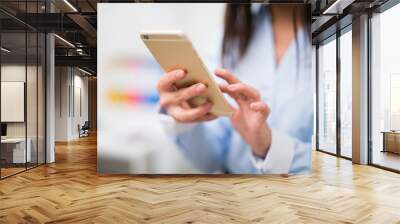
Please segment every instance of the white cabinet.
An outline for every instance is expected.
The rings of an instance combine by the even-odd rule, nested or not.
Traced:
[[[27,142],[26,152],[25,149],[25,139],[23,138],[8,138],[6,139],[2,139],[1,142],[2,146],[6,146],[7,150],[13,151],[12,152],[12,163],[20,163],[31,162],[32,160],[32,152],[31,154],[32,143],[31,139],[28,138],[26,142]]]

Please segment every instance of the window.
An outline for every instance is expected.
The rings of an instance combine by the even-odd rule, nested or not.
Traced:
[[[371,19],[372,39],[371,48],[371,67],[371,97],[370,101],[371,107],[370,115],[371,125],[371,133],[372,147],[370,157],[372,164],[389,168],[391,169],[400,170],[400,65],[399,61],[400,43],[400,34],[396,28],[400,19],[400,5],[397,5],[381,13],[375,14]]]
[[[318,134],[317,145],[319,150],[337,155],[349,159],[352,157],[352,26],[350,25],[340,31],[340,36],[332,36],[320,44],[318,50],[318,103]],[[338,125],[338,120],[341,123]]]
[[[332,153],[336,153],[336,74],[336,38],[324,44],[319,46],[318,51],[318,113],[318,149],[324,151]]]
[[[340,36],[340,123],[340,154],[345,157],[352,158],[352,40],[351,25],[349,31],[348,31]]]
[[[0,103],[2,137],[0,147],[0,178],[4,178],[37,166],[41,164],[45,163],[45,60],[46,56],[45,47],[45,35],[37,30],[18,22],[13,18],[6,14],[0,12],[0,17],[9,23],[0,23],[0,45],[1,49],[0,66],[0,75],[1,105]],[[17,12],[22,14],[25,13],[38,13],[43,12],[41,7],[46,2],[42,1],[36,1],[32,2],[18,2]],[[1,2],[0,6],[15,5],[11,2]]]

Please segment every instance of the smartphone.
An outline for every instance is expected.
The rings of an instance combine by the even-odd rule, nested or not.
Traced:
[[[210,113],[211,113],[217,116],[231,116],[233,112],[233,109],[224,96],[211,74],[198,55],[191,42],[183,32],[179,31],[143,31],[140,34],[142,40],[148,49],[163,69],[166,73],[167,72],[177,69],[184,69],[187,73],[184,79],[177,82],[176,85],[177,88],[182,88],[190,86],[196,83],[204,83],[208,88],[204,95],[192,98],[189,102],[190,105],[194,107],[198,106],[209,100],[214,103]]]

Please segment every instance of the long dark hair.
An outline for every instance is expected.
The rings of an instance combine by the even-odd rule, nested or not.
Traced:
[[[254,31],[254,19],[255,15],[251,12],[251,4],[227,4],[224,23],[225,23],[224,29],[222,49],[222,60],[223,66],[228,66],[233,67],[244,55],[252,38]],[[303,13],[298,13],[304,10],[310,10],[308,5],[304,4],[297,7],[293,12],[293,27],[295,35],[297,35],[298,28],[297,26],[296,19],[301,19],[304,25],[308,32],[306,33],[310,34],[310,27],[311,19],[310,15],[307,11],[303,11]],[[263,8],[264,7],[268,10],[269,6],[264,4]],[[296,48],[298,45],[296,42]],[[297,38],[294,39],[297,41]]]

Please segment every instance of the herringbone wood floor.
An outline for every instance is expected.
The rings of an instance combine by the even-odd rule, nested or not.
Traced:
[[[57,163],[40,167],[7,179],[0,181],[0,223],[178,223],[301,223],[400,223],[400,175],[371,167],[354,165],[348,161],[317,152],[314,155],[314,170],[312,175],[294,176],[288,177],[267,175],[263,176],[242,175],[238,176],[221,175],[215,176],[130,176],[126,175],[120,176],[97,175],[96,170],[96,139],[91,137],[67,144],[58,144],[56,152]]]

